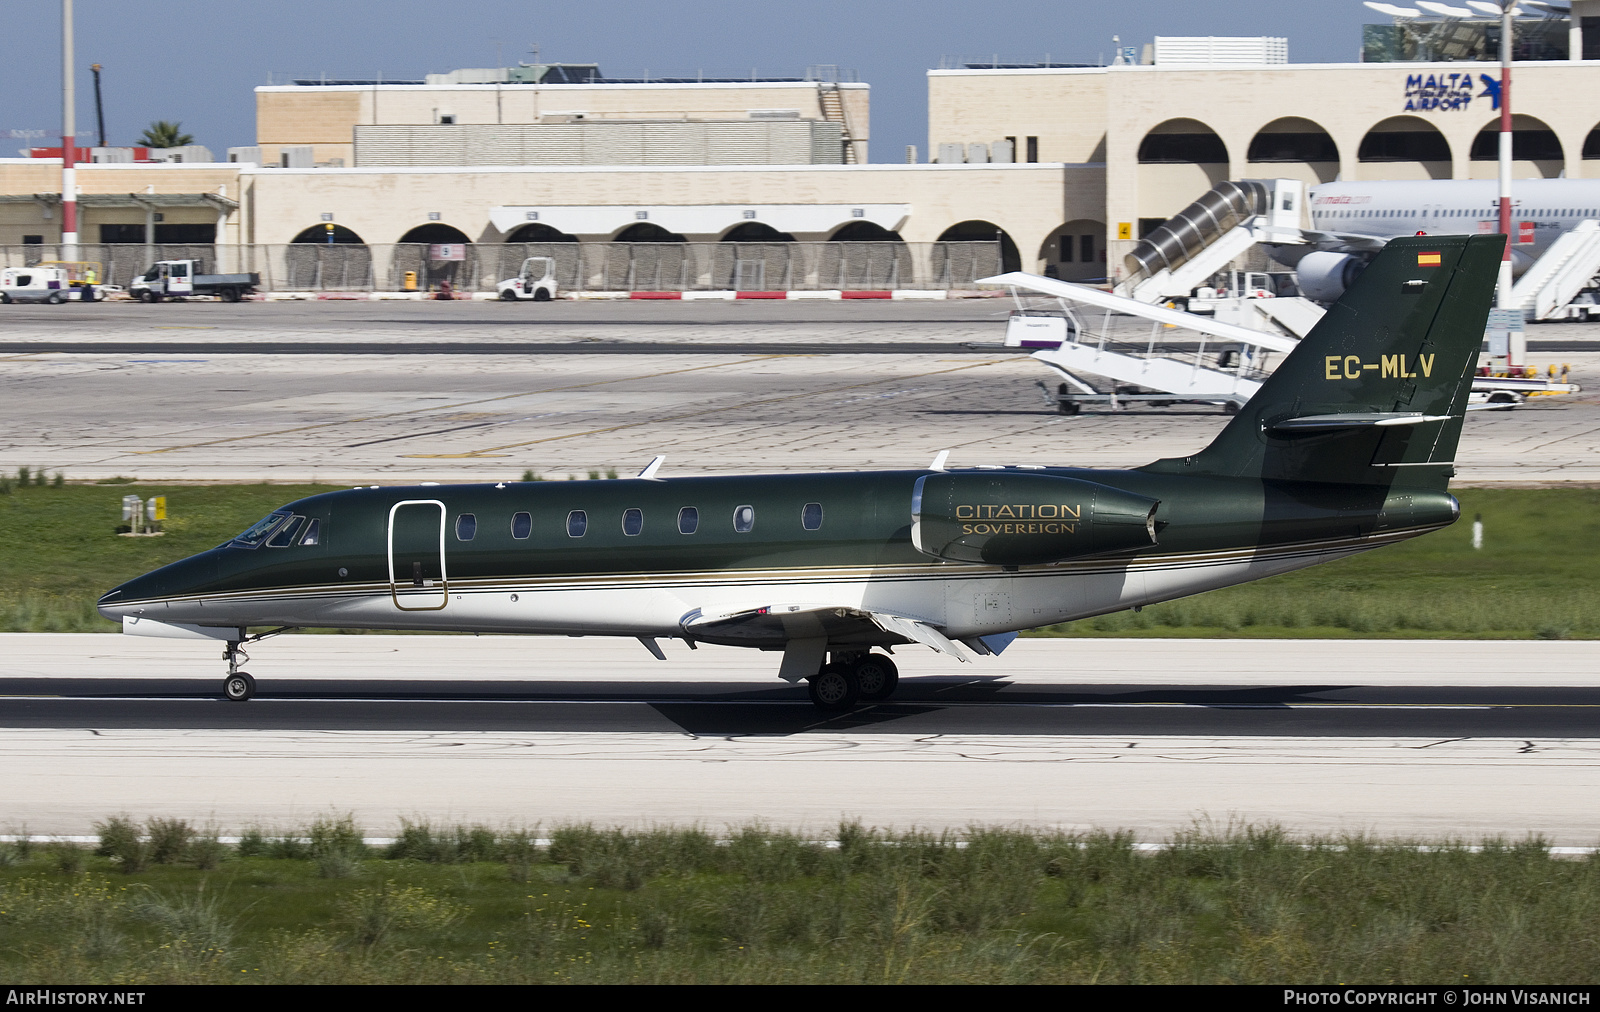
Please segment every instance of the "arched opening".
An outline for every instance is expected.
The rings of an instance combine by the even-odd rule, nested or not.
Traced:
[[[1596,125],[1586,136],[1581,155],[1582,159],[1600,159],[1600,125]]]
[[[1142,139],[1138,150],[1139,216],[1141,235],[1153,223],[1163,222],[1229,174],[1229,155],[1225,144],[1212,128],[1198,120],[1181,118],[1164,121],[1153,128]]]
[[[401,243],[438,244],[467,244],[471,242],[467,235],[455,227],[440,223],[431,223],[414,227],[407,232],[397,241]]]
[[[531,223],[521,226],[508,235],[505,241],[509,243],[546,243],[563,242],[574,243],[579,241],[576,236],[562,232],[550,225],[539,223]]]
[[[660,242],[682,243],[688,241],[683,235],[671,232],[656,224],[648,222],[638,222],[623,229],[613,237],[613,242],[625,243]]]
[[[820,287],[847,290],[892,290],[909,286],[913,282],[914,264],[909,248],[898,233],[868,221],[858,220],[844,224],[834,231],[826,245],[818,247],[817,281]]]
[[[308,243],[337,245],[342,244],[364,244],[364,240],[352,230],[344,226],[331,223],[324,223],[306,228],[296,235],[292,242],[297,244]]]
[[[1535,117],[1521,114],[1512,114],[1512,141],[1513,177],[1557,178],[1564,167],[1564,150],[1557,135],[1547,124]],[[1470,151],[1470,161],[1496,163],[1498,159],[1499,120],[1495,119],[1486,124],[1474,138]],[[1495,178],[1498,171],[1481,172],[1485,167],[1473,165],[1473,178]]]
[[[837,229],[830,237],[830,241],[877,242],[891,241],[896,242],[904,241],[898,232],[886,229],[875,223],[859,219],[846,224]]]
[[[1332,181],[1339,172],[1339,152],[1333,138],[1316,122],[1299,117],[1284,117],[1268,123],[1251,139],[1246,160],[1252,165],[1271,165],[1270,172],[1277,177],[1300,179],[1310,185]]]
[[[1017,271],[1021,269],[1020,254],[1014,242],[1008,234],[992,222],[981,220],[968,220],[953,225],[940,234],[937,242],[946,243],[999,242],[1000,262],[998,266],[1001,272]]]
[[[728,242],[794,242],[795,238],[792,234],[781,232],[769,225],[754,221],[747,221],[731,228],[722,236],[721,241]]]
[[[332,223],[322,223],[305,228],[295,236],[285,254],[286,279],[283,283],[289,290],[312,291],[366,290],[372,286],[372,254],[362,237],[349,228]]]
[[[1225,163],[1229,160],[1226,147],[1219,136],[1206,124],[1192,119],[1172,119],[1157,125],[1142,139],[1138,153],[1138,162],[1145,164]]]
[[[430,291],[441,289],[447,284],[454,291],[472,291],[478,280],[478,262],[473,253],[471,241],[463,232],[452,226],[440,223],[430,223],[412,228],[401,237],[392,257],[393,286],[402,289],[419,288]]]
[[[1100,280],[1106,277],[1105,223],[1087,219],[1078,219],[1067,223],[1054,230],[1040,248],[1039,259],[1043,264],[1043,276],[1074,281]]]
[[[1436,126],[1416,116],[1396,116],[1383,120],[1370,129],[1363,138],[1358,149],[1357,160],[1363,163],[1383,163],[1382,179],[1446,179],[1452,176],[1450,145]]]

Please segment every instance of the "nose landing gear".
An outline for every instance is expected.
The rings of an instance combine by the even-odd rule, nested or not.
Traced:
[[[228,641],[224,655],[228,665],[228,673],[224,681],[224,695],[229,701],[241,702],[249,700],[255,693],[255,682],[252,676],[247,672],[239,670],[240,661],[248,661],[248,655],[241,649],[242,641]]]
[[[294,628],[286,626],[255,635],[245,635],[246,630],[240,628],[241,639],[227,641],[224,654],[228,669],[223,685],[223,692],[226,699],[237,702],[249,701],[256,692],[256,682],[248,672],[240,670],[241,663],[249,662],[248,654],[241,648],[246,644],[256,642]]]

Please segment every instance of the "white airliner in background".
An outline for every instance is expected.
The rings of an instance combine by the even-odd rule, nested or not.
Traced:
[[[1381,242],[1402,235],[1431,234],[1493,233],[1498,231],[1498,181],[1490,180],[1331,182],[1310,189],[1311,230],[1327,235],[1319,246],[1327,250],[1329,240],[1345,240],[1350,249],[1376,249]],[[1550,179],[1523,179],[1512,181],[1512,224],[1514,273],[1521,274],[1560,236],[1585,219],[1600,219],[1600,180]]]

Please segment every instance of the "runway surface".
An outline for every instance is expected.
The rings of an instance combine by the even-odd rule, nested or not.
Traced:
[[[954,464],[1031,462],[1121,468],[1196,452],[1227,420],[1213,405],[1136,406],[1063,418],[1046,398],[1055,374],[1025,355],[999,350],[1008,301],[986,299],[943,303],[365,303],[5,306],[0,321],[0,468],[43,467],[82,481],[125,475],[152,481],[261,480],[363,484],[519,478],[526,469],[553,478],[613,468],[624,474],[663,452],[673,474],[919,467],[947,448]],[[1469,417],[1458,458],[1461,483],[1600,481],[1600,385],[1587,393]],[[1534,356],[1539,365],[1570,361],[1581,379],[1600,368],[1600,325],[1550,327],[1590,351]]]
[[[894,702],[828,718],[771,676],[772,656],[724,648],[672,649],[664,664],[630,641],[497,637],[293,636],[258,644],[252,665],[263,694],[246,705],[217,699],[221,667],[210,644],[103,636],[0,636],[0,817],[38,832],[81,833],[117,810],[214,820],[225,828],[293,824],[329,810],[353,811],[371,831],[389,830],[400,816],[528,824],[581,820],[634,825],[697,822],[716,828],[757,820],[825,832],[842,816],[882,825],[959,828],[975,822],[1134,828],[1154,840],[1197,819],[1275,821],[1301,832],[1373,831],[1388,835],[1545,833],[1565,845],[1600,841],[1600,694],[1597,644],[1567,642],[1020,640],[1004,656],[965,666],[923,651],[901,650],[902,691]]]

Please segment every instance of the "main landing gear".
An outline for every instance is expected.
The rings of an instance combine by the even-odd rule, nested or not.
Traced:
[[[890,658],[882,654],[860,653],[835,653],[833,661],[824,665],[809,681],[809,694],[812,701],[819,709],[830,712],[843,712],[862,702],[877,702],[887,700],[895,691],[898,681],[898,668]]]

